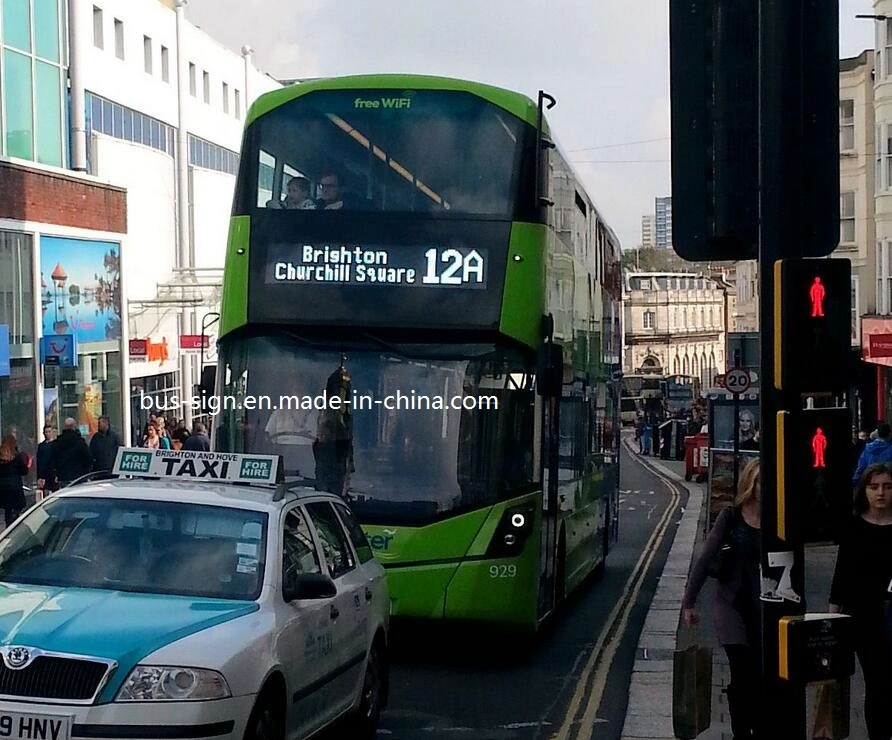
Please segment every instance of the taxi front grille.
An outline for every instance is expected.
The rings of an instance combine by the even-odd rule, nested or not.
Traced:
[[[0,660],[0,695],[10,697],[87,702],[94,698],[109,668],[108,664],[89,660],[43,655],[37,657],[24,669],[12,670]]]

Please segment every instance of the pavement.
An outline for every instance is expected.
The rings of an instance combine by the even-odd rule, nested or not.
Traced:
[[[673,543],[640,636],[630,683],[628,708],[620,740],[673,740],[672,705],[673,651],[688,646],[694,640],[713,647],[712,719],[710,728],[699,736],[702,740],[732,740],[725,689],[730,679],[725,653],[716,641],[712,627],[713,580],[709,578],[700,595],[697,606],[701,616],[701,625],[694,634],[680,623],[680,607],[694,552],[702,544],[705,534],[707,485],[684,482],[684,461],[664,460],[648,456],[637,457],[653,471],[686,488],[689,493],[688,502],[681,516]],[[814,546],[806,549],[806,598],[809,612],[827,611],[829,588],[836,559],[836,546]],[[868,740],[863,718],[863,680],[859,666],[851,681],[851,740]],[[808,727],[812,728],[816,688],[809,687]],[[627,447],[637,455],[637,445],[632,445],[626,436]]]

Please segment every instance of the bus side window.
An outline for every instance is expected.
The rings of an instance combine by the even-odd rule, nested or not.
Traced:
[[[257,208],[263,208],[276,207],[276,205],[269,205],[279,203],[278,192],[281,186],[281,175],[279,175],[279,188],[276,187],[275,179],[276,181],[277,160],[273,155],[261,149],[259,153],[257,204]]]

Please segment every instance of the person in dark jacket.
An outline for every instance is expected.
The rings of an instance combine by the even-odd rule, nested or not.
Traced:
[[[56,438],[56,431],[54,427],[48,424],[43,428],[44,440],[38,445],[36,453],[36,467],[37,487],[45,492],[51,492],[57,490],[58,486],[53,467],[52,458],[53,444]]]
[[[874,464],[865,470],[856,490],[854,503],[855,515],[841,536],[829,599],[831,612],[848,614],[853,618],[856,652],[863,671],[865,688],[864,715],[870,740],[888,740],[892,735],[892,661],[888,619],[892,609],[892,537],[892,468],[887,464]]]
[[[23,478],[28,472],[28,460],[25,454],[18,449],[16,438],[13,434],[7,434],[0,445],[0,505],[4,510],[5,523],[8,528],[18,518],[26,504],[24,495]]]
[[[52,456],[53,460],[53,467],[60,486],[64,486],[76,479],[90,472],[92,461],[89,448],[79,430],[75,419],[70,417],[65,419],[62,432],[53,444]]]
[[[201,423],[196,423],[193,427],[193,431],[183,443],[183,449],[193,451],[210,451],[210,445],[209,438],[207,434],[206,427]]]
[[[122,446],[119,435],[111,429],[109,416],[104,415],[99,418],[98,429],[91,439],[89,447],[93,471],[111,470],[114,465],[118,448]]]
[[[868,467],[875,464],[892,462],[892,428],[887,422],[880,422],[876,429],[877,438],[867,443],[859,459],[855,469],[852,482],[853,488],[858,486],[864,472]]]
[[[761,555],[759,460],[753,460],[742,470],[737,497],[733,504],[720,512],[690,573],[683,599],[683,619],[686,626],[692,627],[698,623],[699,616],[695,607],[698,596],[707,578],[708,567],[724,544],[731,544],[732,554],[728,571],[715,590],[713,614],[717,636],[728,657],[730,681],[727,691],[728,705],[734,738],[755,738],[762,740],[768,737],[763,731],[760,709],[761,651],[760,559]]]

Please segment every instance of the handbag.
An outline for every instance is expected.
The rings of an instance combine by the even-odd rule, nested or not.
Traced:
[[[673,679],[672,712],[674,737],[684,740],[692,740],[709,728],[711,723],[712,673],[712,648],[694,643],[687,648],[673,651]]]
[[[715,578],[721,583],[725,583],[730,580],[734,572],[736,551],[730,536],[733,529],[736,525],[739,514],[736,509],[732,514],[731,520],[726,527],[722,543],[717,551],[707,565],[707,572],[708,576]]]

